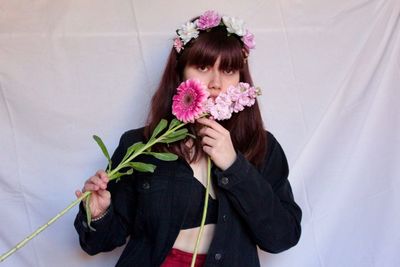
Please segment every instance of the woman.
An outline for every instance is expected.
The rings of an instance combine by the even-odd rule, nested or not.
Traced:
[[[233,115],[229,120],[216,121],[211,118],[202,118],[187,126],[196,139],[189,138],[166,146],[158,146],[157,150],[167,150],[179,155],[178,161],[166,162],[141,155],[140,160],[158,166],[153,174],[136,173],[117,182],[109,182],[106,173],[101,170],[87,180],[82,191],[75,192],[78,197],[85,191],[92,191],[90,210],[92,217],[91,225],[96,231],[90,230],[86,223],[85,209],[82,203],[74,224],[79,234],[81,247],[90,255],[111,250],[126,243],[128,236],[129,241],[116,266],[189,266],[201,219],[206,181],[207,157],[212,159],[212,182],[205,228],[195,266],[260,266],[256,247],[272,253],[277,253],[296,245],[300,236],[301,210],[294,201],[290,185],[287,179],[288,173],[287,160],[281,147],[273,135],[264,130],[259,108],[257,101],[253,106]],[[253,36],[242,27],[242,21],[228,17],[222,17],[210,10],[198,18],[187,23],[179,29],[158,89],[153,97],[147,126],[124,133],[112,158],[113,165],[120,162],[128,147],[138,141],[146,141],[159,121],[164,118],[171,121],[174,117],[171,112],[172,99],[178,85],[184,80],[196,78],[205,84],[213,99],[230,86],[243,82],[253,84],[246,59],[254,45]]]

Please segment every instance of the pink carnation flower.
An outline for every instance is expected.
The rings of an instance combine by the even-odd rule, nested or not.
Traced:
[[[227,91],[227,93],[232,100],[231,110],[236,113],[243,110],[245,106],[247,106],[249,99],[248,97],[246,88],[244,87],[246,84],[239,83],[239,85],[237,86],[230,86]]]
[[[238,86],[230,86],[229,88],[228,86],[227,93],[232,101],[234,102],[238,100],[239,96],[241,93],[240,87]]]
[[[175,49],[179,54],[182,49],[183,51],[183,44],[182,40],[178,37],[174,39],[174,43],[173,45]]]
[[[198,29],[203,30],[204,30],[215,27],[219,25],[221,20],[221,17],[217,12],[213,11],[209,10],[211,11],[207,11],[202,15],[200,16],[197,22]]]
[[[199,118],[205,111],[205,103],[209,95],[207,91],[205,86],[198,80],[194,79],[190,79],[181,83],[177,89],[177,94],[173,96],[172,113],[177,119],[186,123],[190,122],[194,123],[195,119]]]
[[[251,49],[255,48],[255,44],[254,35],[247,30],[246,29],[246,33],[241,39],[246,47],[249,49]]]
[[[237,113],[241,111],[246,107],[250,107],[255,104],[255,100],[257,96],[261,94],[259,89],[257,89],[249,84],[240,82],[237,86],[232,86],[228,87],[227,91],[219,94],[215,100],[209,99],[208,100],[205,108],[206,112],[213,116],[217,120],[223,120],[230,119],[233,113]]]
[[[232,101],[229,95],[225,93],[220,93],[215,100],[209,98],[207,102],[206,111],[208,113],[216,120],[226,120],[231,118],[232,114]]]

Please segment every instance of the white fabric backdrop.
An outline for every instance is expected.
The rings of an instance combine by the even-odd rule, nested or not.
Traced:
[[[289,251],[276,255],[260,252],[262,266],[333,266],[400,266],[400,210],[400,177],[400,0],[269,1],[135,1],[1,0],[0,5],[0,182],[0,254],[6,251],[73,201],[75,189],[81,188],[83,181],[97,169],[105,167],[106,162],[90,135],[99,134],[110,149],[114,149],[122,132],[143,124],[149,101],[162,71],[175,29],[189,18],[213,8],[224,14],[241,16],[256,36],[257,48],[251,55],[250,64],[256,84],[264,88],[260,103],[267,128],[274,133],[286,151],[291,169],[290,179],[296,199],[303,209],[303,233],[299,244]],[[1,265],[10,266],[113,266],[123,249],[90,257],[81,251],[73,224],[76,207]]]

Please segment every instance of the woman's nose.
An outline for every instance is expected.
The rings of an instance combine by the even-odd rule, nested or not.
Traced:
[[[210,80],[208,86],[209,89],[220,90],[221,88],[221,77],[219,71],[217,70],[218,71],[213,71],[211,74]]]

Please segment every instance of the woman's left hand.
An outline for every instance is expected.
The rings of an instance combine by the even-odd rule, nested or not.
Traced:
[[[199,130],[198,134],[202,137],[203,150],[211,159],[217,167],[224,171],[231,166],[236,159],[236,152],[233,146],[229,131],[222,126],[217,122],[213,120],[206,118],[201,118],[196,121],[205,126]]]

